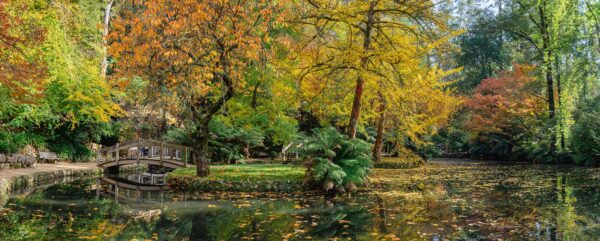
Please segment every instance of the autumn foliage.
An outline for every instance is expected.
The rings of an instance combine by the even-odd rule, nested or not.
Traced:
[[[535,88],[535,78],[533,74],[535,67],[530,65],[523,65],[515,64],[512,70],[508,70],[501,73],[499,77],[494,77],[483,80],[481,84],[476,87],[473,97],[466,102],[466,106],[473,110],[473,114],[471,118],[467,123],[467,127],[476,132],[489,132],[506,133],[508,129],[515,128],[522,129],[527,132],[533,125],[537,125],[544,112],[545,103],[538,92],[540,88]]]
[[[363,108],[364,104],[374,101],[391,102],[401,94],[405,82],[418,81],[422,77],[426,78],[427,69],[423,67],[424,57],[436,48],[442,49],[457,32],[448,31],[444,15],[436,12],[434,1],[395,1],[391,0],[369,1],[349,1],[334,0],[330,1],[307,1],[295,20],[303,36],[302,43],[298,45],[299,61],[297,68],[300,92],[312,106],[314,112],[320,115],[334,115],[336,119],[343,115],[349,116],[349,121],[343,120],[344,124],[348,123],[347,131],[351,139],[355,137],[358,129],[363,128],[365,121],[378,116],[377,110],[386,109],[381,107],[371,108]],[[387,112],[400,112],[392,105],[388,105]],[[423,85],[424,89],[433,88],[428,85]]]
[[[144,1],[128,1],[120,16],[113,24],[113,31],[108,38],[111,43],[110,53],[119,61],[116,67],[116,77],[130,78],[136,76],[148,79],[152,88],[167,90],[167,94],[175,96],[180,102],[181,110],[188,117],[196,144],[194,153],[199,175],[208,175],[208,125],[212,118],[234,94],[236,90],[245,85],[244,70],[249,61],[257,61],[259,57],[258,53],[262,43],[268,41],[267,31],[274,18],[284,16],[279,10],[285,1],[274,2],[265,0],[253,1],[228,0],[206,1],[172,0]]]
[[[591,149],[581,149],[572,135],[589,141],[587,129],[594,124],[594,108],[581,112],[585,106],[593,104],[598,95],[598,20],[600,4],[569,0],[503,1],[492,4],[471,4],[467,1],[404,0],[29,0],[0,0],[0,143],[21,143],[3,151],[14,152],[27,145],[35,145],[75,159],[91,157],[90,142],[113,146],[115,141],[145,138],[168,140],[189,146],[199,175],[208,175],[210,162],[233,161],[254,157],[287,158],[299,149],[297,143],[315,128],[330,127],[352,139],[361,139],[369,143],[373,159],[380,160],[383,154],[401,155],[410,151],[426,157],[456,155],[460,157],[489,155],[494,158],[514,157],[525,160],[558,160],[560,156]],[[577,122],[585,125],[575,128]]]
[[[14,11],[23,11],[26,6],[18,4],[13,7],[13,12],[9,11],[7,2],[3,1],[0,4],[0,84],[6,87],[10,92],[11,97],[18,102],[33,102],[35,98],[39,97],[44,86],[41,83],[45,76],[46,67],[40,58],[39,53],[33,46],[40,43],[44,39],[45,31],[40,27],[34,25],[30,22],[15,16]]]
[[[131,1],[132,6],[122,12],[122,16],[113,23],[113,30],[109,38],[112,43],[110,53],[119,60],[116,70],[119,76],[141,76],[150,78],[157,85],[163,84],[174,91],[181,87],[186,88],[180,97],[193,103],[210,96],[218,98],[214,92],[220,92],[225,88],[233,88],[243,84],[243,68],[246,64],[245,60],[258,58],[256,49],[260,47],[262,33],[265,33],[270,22],[275,6],[271,6],[265,1],[192,1],[182,0],[170,1],[163,0],[159,1]]]

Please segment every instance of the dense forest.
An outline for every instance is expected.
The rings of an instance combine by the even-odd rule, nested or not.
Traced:
[[[93,160],[95,144],[108,145],[139,138],[153,138],[192,146],[199,175],[209,175],[209,163],[229,163],[257,157],[279,158],[297,153],[312,157],[311,170],[317,178],[328,172],[335,183],[360,183],[372,159],[377,163],[384,154],[420,160],[440,156],[466,157],[490,160],[597,165],[600,160],[600,2],[593,0],[533,0],[447,1],[393,0],[354,1],[324,0],[230,0],[208,1],[169,0],[1,0],[0,5],[0,153],[13,153],[31,150],[51,150],[66,159],[77,161]],[[337,169],[348,172],[340,177]]]

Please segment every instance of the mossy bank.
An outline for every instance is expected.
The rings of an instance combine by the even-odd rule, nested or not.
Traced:
[[[78,170],[70,169],[34,172],[27,174],[9,178],[0,178],[0,207],[8,200],[11,195],[16,195],[26,193],[30,190],[36,188],[60,183],[69,182],[76,179],[98,176],[102,175],[102,169],[94,167],[95,168],[77,169]]]
[[[185,190],[210,191],[254,192],[281,192],[288,193],[302,190],[302,180],[305,174],[305,168],[290,165],[272,164],[249,164],[247,165],[225,165],[211,166],[211,175],[207,177],[197,177],[195,168],[191,168],[177,169],[170,174],[167,181],[171,188]]]

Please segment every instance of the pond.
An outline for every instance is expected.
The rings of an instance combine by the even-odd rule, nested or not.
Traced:
[[[371,191],[333,199],[299,194],[251,193],[187,193],[156,189],[146,186],[133,188],[129,185],[121,185],[117,190],[109,181],[100,179],[82,180],[50,186],[10,200],[0,212],[0,240],[313,240],[558,240],[600,240],[600,170],[566,166],[524,165],[494,165],[475,163],[430,163],[423,167],[405,170],[377,169],[372,172]]]

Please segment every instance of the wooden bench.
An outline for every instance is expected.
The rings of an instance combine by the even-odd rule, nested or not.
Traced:
[[[40,160],[41,160],[48,163],[57,163],[55,162],[59,160],[59,158],[56,153],[52,152],[39,152],[39,154]]]

